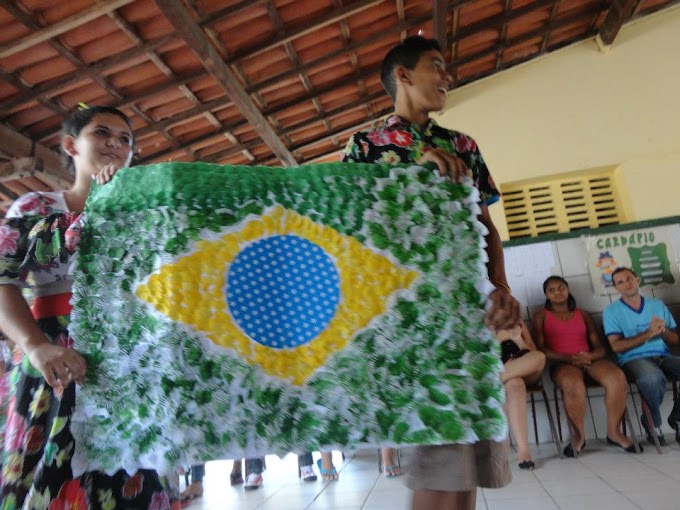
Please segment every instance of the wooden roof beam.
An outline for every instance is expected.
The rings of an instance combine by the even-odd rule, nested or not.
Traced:
[[[184,8],[180,0],[157,0],[167,18],[177,31],[201,60],[206,68],[226,91],[236,106],[253,126],[263,140],[272,150],[277,157],[286,165],[293,166],[297,164],[292,154],[284,144],[264,117],[231,70],[225,63],[210,43],[206,35]]]
[[[404,32],[413,26],[429,21],[430,17],[429,15],[409,19],[398,25],[372,34],[368,39],[347,44],[347,45],[313,60],[304,63],[265,79],[254,84],[247,90],[251,92],[259,91],[269,86],[273,85],[290,76],[305,72],[314,67],[334,58],[345,55],[349,52],[353,52],[382,38],[397,32]]]
[[[447,26],[448,0],[433,0],[433,15],[434,37],[438,42],[446,59],[447,56],[447,50],[448,46],[447,41]]]
[[[501,14],[468,26],[461,29],[454,35],[449,37],[449,44],[459,41],[475,33],[479,30],[484,30],[490,28],[498,28],[508,21],[510,21],[534,11],[552,4],[554,0],[537,0],[536,2],[527,6],[513,10],[508,16]],[[316,94],[310,94],[291,100],[279,105],[265,109],[263,113],[266,117],[271,116],[303,103],[311,100],[334,90],[339,86],[344,85],[349,77],[347,77],[316,90]],[[379,63],[363,70],[358,76],[354,76],[355,79],[366,79],[380,70],[381,64]],[[497,47],[483,53],[486,54],[498,51]],[[462,0],[455,3],[456,5],[463,4]]]
[[[503,56],[503,50],[504,46],[502,44],[505,40],[507,36],[508,23],[504,23],[501,28],[499,40],[499,50],[496,56],[496,62],[495,67],[498,68],[502,64]],[[509,15],[512,8],[512,0],[505,0],[504,8],[504,12],[505,16]]]
[[[288,33],[277,34],[277,36],[262,45],[252,48],[246,49],[242,52],[234,54],[227,63],[230,64],[234,61],[254,56],[264,52],[341,20],[368,9],[386,0],[366,0],[361,2],[356,2],[352,5],[334,9],[323,17],[319,19],[312,20],[308,23]],[[211,18],[210,24],[222,18],[222,17],[217,18]],[[207,23],[203,21],[198,23],[203,25]],[[247,2],[242,2],[240,5]]]
[[[12,156],[16,160],[9,165],[14,167],[14,171],[22,172],[26,170],[28,162],[25,158],[31,159],[30,163],[32,164],[35,172],[41,172],[41,177],[53,176],[50,185],[57,180],[61,185],[73,183],[73,176],[64,168],[62,157],[57,153],[53,151],[41,144],[35,143],[29,138],[0,123],[0,151],[4,152]],[[8,173],[12,170],[7,167],[3,167],[4,171]]]
[[[614,0],[596,37],[596,40],[601,51],[605,52],[610,48],[623,25],[633,17],[637,12],[641,5],[641,0]]]
[[[33,31],[28,35],[18,40],[9,43],[0,47],[0,58],[5,58],[21,51],[39,44],[62,34],[119,8],[131,3],[135,0],[110,0],[106,2],[97,3],[91,7],[68,17],[58,22],[48,26],[38,31]]]
[[[507,48],[522,44],[538,37],[546,38],[552,31],[577,22],[583,19],[584,16],[596,15],[604,10],[601,6],[595,5],[586,10],[579,12],[555,21],[550,21],[547,26],[526,33],[509,40],[503,40],[494,48],[482,50],[478,52],[455,61],[448,65],[447,68],[451,73],[455,73],[458,67],[488,56],[490,54],[499,52]],[[503,63],[500,67],[505,68],[507,63]],[[543,50],[539,54],[543,52],[547,49],[542,46]],[[530,57],[535,58],[536,54]]]
[[[82,81],[88,80],[92,74],[100,75],[107,69],[121,63],[138,57],[148,52],[156,49],[177,38],[173,34],[172,36],[166,36],[134,47],[121,53],[87,66],[86,68],[79,69],[65,77],[50,81],[31,87],[27,87],[26,92],[4,101],[0,102],[0,113],[5,113],[10,111],[20,105],[38,99],[51,97],[55,95],[64,88]]]
[[[8,188],[2,184],[0,184],[0,193],[10,198],[10,200],[13,201],[20,197],[19,196],[19,195]]]
[[[585,15],[592,15],[603,10],[602,5],[596,5],[585,11],[549,23],[549,27],[543,27],[509,40],[505,40],[492,48],[483,50],[451,64],[447,67],[454,71],[456,66],[465,64],[497,53],[502,48],[511,47],[544,35],[551,31],[578,21]],[[299,151],[325,141],[332,137],[355,131],[372,124],[375,120],[391,113],[393,107],[388,107],[376,113],[366,121],[350,127],[341,127],[332,132],[294,146],[292,150]],[[502,68],[508,68],[517,63],[536,57],[532,55],[527,58],[502,64]],[[296,125],[288,127],[290,130],[299,128],[310,123],[310,121],[304,121]],[[335,151],[331,151],[306,162],[307,163],[326,157]],[[329,116],[340,113],[344,108],[328,111]],[[260,165],[265,159],[255,162]]]
[[[203,77],[203,74],[192,74],[194,75],[178,77],[163,84],[154,86],[134,96],[125,96],[119,101],[112,102],[108,105],[121,109],[132,105],[138,102],[143,101],[174,88],[180,87]],[[58,128],[39,133],[35,138],[41,142],[57,134],[61,130]],[[227,106],[232,103],[225,97],[223,105]]]

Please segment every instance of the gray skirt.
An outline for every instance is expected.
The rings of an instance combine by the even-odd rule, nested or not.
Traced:
[[[490,488],[498,488],[508,485],[512,479],[508,458],[509,448],[507,444],[493,441],[481,441],[474,444],[460,444],[429,446],[420,446],[409,449],[405,452],[405,474],[404,483],[410,490],[459,491],[468,491],[477,487]]]

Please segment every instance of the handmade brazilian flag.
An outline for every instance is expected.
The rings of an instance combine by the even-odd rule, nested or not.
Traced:
[[[335,448],[348,450],[370,445],[463,443],[504,436],[506,428],[502,411],[501,366],[494,337],[484,326],[485,259],[476,190],[468,185],[452,184],[430,169],[346,164],[313,165],[296,168],[241,167],[172,163],[121,170],[109,185],[94,188],[88,203],[77,265],[71,330],[78,350],[88,358],[88,380],[79,388],[72,430],[76,439],[75,474],[85,471],[154,468],[166,474],[179,466],[205,460]]]

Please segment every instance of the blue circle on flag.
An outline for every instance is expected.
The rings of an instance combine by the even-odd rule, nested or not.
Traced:
[[[333,259],[319,246],[297,235],[278,235],[256,241],[238,254],[228,270],[225,291],[228,306],[234,320],[245,334],[255,341],[267,347],[283,349],[297,347],[312,340],[325,329],[335,315],[340,299],[340,278]]]

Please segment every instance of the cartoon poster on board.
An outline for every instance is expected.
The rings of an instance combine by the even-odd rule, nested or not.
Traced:
[[[612,274],[617,267],[631,267],[641,279],[641,286],[657,286],[680,285],[680,261],[678,257],[680,242],[680,225],[670,225],[650,228],[636,229],[593,236],[583,236],[588,256],[588,265],[595,293],[601,295],[612,294],[616,292],[613,287]]]

